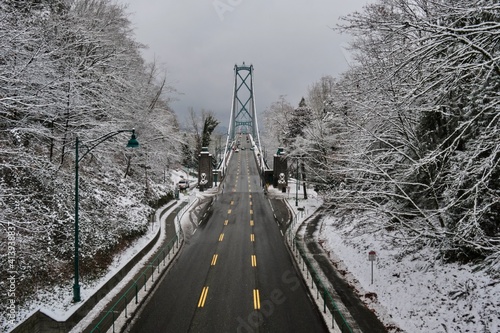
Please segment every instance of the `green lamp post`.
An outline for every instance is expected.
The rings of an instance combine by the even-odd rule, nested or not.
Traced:
[[[299,168],[298,159],[297,157],[296,164],[296,196],[295,205],[297,208],[298,204],[298,195],[299,179]]]
[[[96,147],[103,142],[121,133],[127,132],[132,133],[127,145],[128,148],[139,148],[139,143],[136,138],[135,129],[130,130],[121,130],[109,133],[89,142],[89,145],[80,146],[79,138],[76,136],[75,147],[75,218],[74,222],[75,226],[74,230],[75,234],[74,261],[74,274],[73,297],[73,302],[79,302],[81,299],[80,295],[79,272],[79,199],[79,162],[90,152]],[[79,151],[80,147],[86,148],[86,151],[79,157]]]

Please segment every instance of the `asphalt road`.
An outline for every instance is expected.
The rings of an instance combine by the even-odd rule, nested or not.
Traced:
[[[284,242],[282,232],[275,221],[270,203],[262,191],[253,152],[247,148],[233,155],[224,184],[224,190],[217,197],[210,209],[210,218],[200,224],[183,247],[176,262],[169,270],[126,332],[274,332],[324,332],[328,331],[317,309],[310,299],[302,281],[297,274]]]
[[[317,263],[329,281],[338,296],[335,300],[342,303],[346,307],[350,314],[350,318],[346,318],[351,327],[357,329],[362,332],[371,333],[385,333],[389,331],[377,317],[375,313],[365,305],[357,294],[355,289],[346,281],[340,272],[336,270],[332,264],[328,255],[317,241],[317,231],[319,227],[319,223],[324,217],[323,209],[319,210],[318,214],[314,216],[301,226],[301,228],[306,228],[306,232],[303,240],[307,247],[309,252]]]

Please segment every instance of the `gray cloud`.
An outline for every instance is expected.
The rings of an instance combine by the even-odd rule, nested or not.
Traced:
[[[347,69],[348,65],[343,54],[342,46],[348,41],[348,36],[343,36],[329,28],[335,26],[340,16],[362,9],[367,0],[251,0],[118,0],[123,3],[128,3],[130,18],[135,28],[136,39],[149,47],[143,54],[148,61],[155,59],[166,67],[169,73],[169,82],[181,93],[171,105],[183,122],[188,108],[213,110],[225,126],[229,118],[233,85],[233,66],[244,61],[254,66],[254,82],[258,113],[262,112],[282,94],[293,104],[297,104],[310,85],[324,75],[336,75]]]

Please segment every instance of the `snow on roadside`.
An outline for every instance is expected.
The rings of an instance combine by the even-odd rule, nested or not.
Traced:
[[[39,290],[32,301],[24,306],[17,309],[17,315],[20,320],[16,326],[35,312],[39,310],[58,321],[65,321],[83,304],[82,302],[76,303],[72,303],[73,291],[73,281],[68,281],[63,284]],[[85,279],[80,280],[81,292],[81,298],[84,301],[90,297],[103,285],[110,279],[138,253],[142,250],[159,231],[159,227],[158,223],[153,223],[150,227],[147,233],[138,239],[129,247],[122,252],[116,255],[108,270],[107,274],[100,278],[94,281],[88,281]],[[8,331],[14,328],[7,325],[0,325],[2,331]]]
[[[418,249],[408,248],[400,241],[397,233],[379,229],[376,221],[380,218],[371,213],[353,215],[338,215],[325,216],[316,235],[318,240],[328,253],[332,261],[369,307],[374,310],[382,321],[395,332],[400,329],[408,333],[432,332],[437,333],[495,333],[500,332],[500,279],[491,276],[471,265],[463,265],[455,263],[446,263],[439,259],[438,249],[424,248]],[[307,201],[303,199],[301,191],[295,191],[294,179],[289,179],[289,185],[293,193],[283,194],[276,189],[270,189],[271,195],[287,199],[298,217],[299,225],[319,207],[321,199],[309,188]],[[373,285],[371,281],[371,266],[367,256],[370,251],[376,251],[376,260],[374,264]],[[304,208],[303,212],[297,211],[295,205],[296,194],[300,208]]]
[[[36,293],[30,301],[16,309],[17,322],[14,326],[3,320],[3,316],[0,315],[0,331],[10,331],[20,324],[34,313],[39,310],[58,321],[64,321],[80,307],[83,303],[80,302],[76,304],[72,302],[73,292],[73,279],[59,285],[42,288]],[[129,262],[132,257],[142,250],[159,231],[158,215],[154,223],[149,224],[148,232],[136,240],[126,249],[123,252],[116,254],[105,275],[96,280],[90,281],[83,277],[80,281],[81,291],[81,299],[85,300],[92,296],[97,290],[111,278],[125,265]],[[188,177],[187,172],[180,170],[172,170],[171,178],[176,184],[179,179]],[[128,201],[125,199],[117,201],[117,210],[126,206]],[[188,200],[188,196],[181,193],[179,201]],[[169,206],[177,203],[173,202],[166,206]],[[191,176],[190,180],[195,181]]]
[[[0,315],[0,331],[10,331],[20,324],[34,313],[39,310],[48,315],[55,320],[60,321],[64,321],[80,307],[83,303],[72,303],[73,291],[73,281],[71,280],[56,286],[49,287],[39,290],[31,301],[23,306],[17,308],[16,313],[18,321],[14,327],[6,322],[2,322]],[[122,252],[117,254],[109,267],[106,275],[94,281],[87,281],[83,278],[80,282],[81,290],[81,299],[85,300],[92,296],[95,292],[125,265],[129,262],[131,258],[141,250],[159,231],[159,223],[151,223],[147,233],[138,239],[126,249]],[[183,169],[171,170],[170,178],[175,184],[182,179],[187,179],[193,184],[197,183],[197,179],[189,175],[187,171]],[[180,201],[187,201],[191,203],[194,199],[192,196],[199,196],[198,191],[195,189],[186,193],[180,193]],[[117,208],[124,206],[117,204]],[[157,215],[156,222],[160,219]],[[109,296],[115,296],[111,292]],[[122,204],[126,204],[125,199]]]
[[[500,332],[500,281],[480,271],[475,271],[474,266],[451,263],[445,263],[438,259],[438,251],[430,248],[414,249],[404,249],[403,244],[395,241],[398,235],[394,232],[383,231],[375,229],[375,223],[369,223],[377,217],[367,215],[335,216],[326,217],[322,222],[319,239],[339,268],[345,267],[346,276],[372,309],[387,323],[394,322],[406,332],[441,332],[445,333],[478,332],[491,333]],[[371,284],[371,267],[368,257],[368,251],[375,251],[377,255],[374,265],[373,284]]]

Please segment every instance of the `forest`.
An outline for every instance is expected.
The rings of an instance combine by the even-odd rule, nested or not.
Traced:
[[[265,111],[268,132],[277,134],[271,138],[286,148],[293,166],[297,160],[302,178],[317,188],[337,212],[372,211],[385,217],[375,227],[381,230],[398,231],[398,241],[409,251],[427,246],[439,249],[442,260],[475,263],[495,276],[500,275],[500,97],[500,6],[499,2],[470,0],[379,0],[343,18],[336,29],[353,37],[348,49],[349,69],[337,78],[326,76],[311,85],[302,101],[295,108],[283,95]]]
[[[0,5],[0,166],[0,244],[10,244],[0,248],[0,291],[2,308],[7,304],[7,277],[14,276],[16,280],[15,299],[18,306],[33,298],[37,292],[71,281],[73,277],[74,236],[75,144],[78,137],[80,157],[108,134],[123,130],[134,130],[141,149],[125,149],[130,136],[129,132],[117,134],[100,143],[79,162],[79,181],[80,271],[83,284],[104,274],[114,255],[147,230],[152,210],[172,192],[173,186],[165,176],[169,168],[179,164],[186,141],[180,131],[176,116],[169,107],[169,97],[174,88],[168,85],[166,71],[154,63],[146,63],[140,53],[144,46],[134,40],[131,24],[123,7],[107,0],[59,0],[19,1],[1,0]]]
[[[336,212],[371,211],[384,216],[376,226],[379,230],[398,231],[398,240],[409,250],[427,247],[438,248],[443,260],[472,263],[496,277],[500,276],[500,2],[487,0],[376,0],[342,19],[336,30],[353,37],[347,52],[349,69],[337,77],[326,76],[313,83],[296,107],[282,96],[264,113],[267,130],[276,136],[268,139],[285,147],[289,158],[299,165],[302,180],[313,186]],[[129,132],[117,134],[92,149],[79,164],[81,274],[85,282],[103,276],[115,254],[146,232],[152,211],[172,193],[174,185],[167,176],[170,168],[194,165],[193,148],[206,144],[206,129],[213,131],[218,122],[205,112],[200,124],[192,112],[194,134],[183,131],[168,103],[175,89],[169,84],[166,71],[159,64],[145,62],[140,53],[145,46],[136,41],[124,7],[108,0],[0,0],[0,237],[0,264],[0,313],[5,310],[10,275],[18,281],[15,298],[18,306],[28,303],[40,292],[71,282],[73,275],[75,164],[75,144],[78,137],[81,153],[111,133],[134,129],[141,149],[126,149]]]

